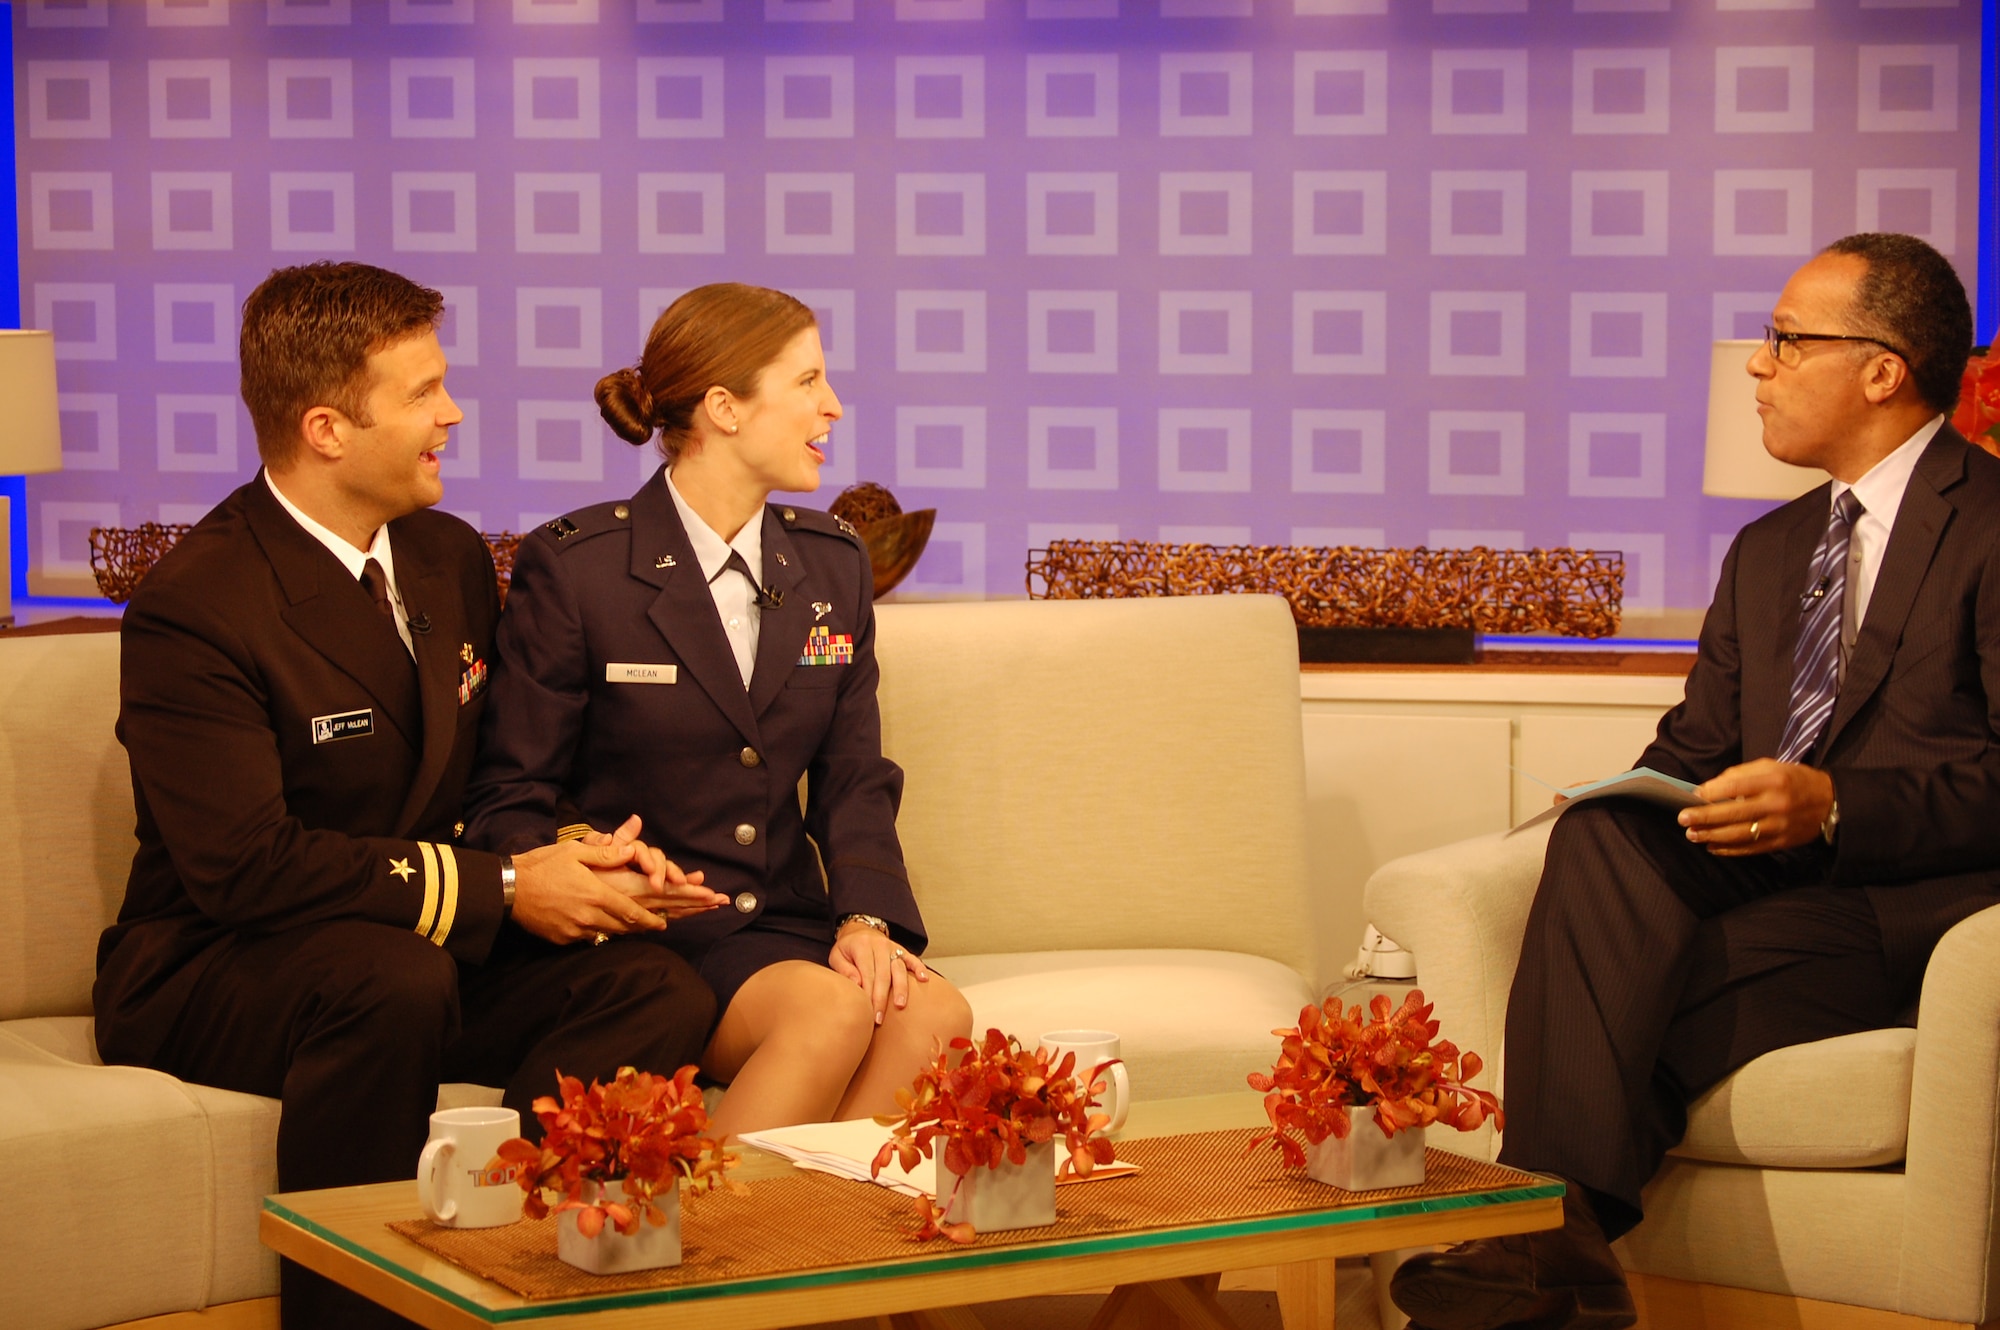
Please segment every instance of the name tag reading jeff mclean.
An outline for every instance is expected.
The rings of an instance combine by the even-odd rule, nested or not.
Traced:
[[[372,708],[315,717],[311,720],[313,743],[317,744],[372,735],[373,729],[373,717]]]
[[[606,681],[610,683],[673,684],[677,681],[677,666],[672,664],[630,663],[606,663]]]

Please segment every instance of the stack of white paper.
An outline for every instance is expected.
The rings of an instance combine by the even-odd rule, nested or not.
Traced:
[[[846,1122],[804,1124],[796,1126],[742,1134],[739,1139],[744,1145],[770,1152],[792,1161],[797,1167],[884,1186],[908,1195],[933,1195],[936,1161],[920,1159],[914,1174],[904,1170],[893,1154],[878,1177],[870,1177],[873,1160],[891,1134],[890,1129],[865,1118]],[[1138,1166],[1117,1162],[1093,1168],[1090,1180],[1134,1172]],[[1056,1153],[1056,1167],[1059,1173],[1065,1157],[1059,1149]]]

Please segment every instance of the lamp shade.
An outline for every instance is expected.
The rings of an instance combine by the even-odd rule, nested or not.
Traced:
[[[49,331],[0,329],[0,402],[6,405],[0,412],[0,475],[8,476],[58,471],[62,464],[53,334]]]
[[[1757,413],[1756,382],[1745,370],[1747,360],[1762,343],[1760,339],[1724,339],[1712,344],[1702,493],[1717,497],[1790,500],[1829,480],[1826,472],[1787,464],[1772,458],[1763,445],[1762,421]]]

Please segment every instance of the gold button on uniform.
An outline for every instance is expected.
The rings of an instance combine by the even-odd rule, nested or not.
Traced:
[[[742,845],[748,846],[755,842],[757,834],[756,829],[751,825],[746,823],[737,825],[734,833],[736,841]]]
[[[629,518],[629,509],[628,505],[622,503],[615,506],[613,510],[614,517],[620,520],[624,520]]]
[[[755,747],[744,746],[739,753],[739,763],[746,768],[755,768],[759,766],[762,760]]]
[[[734,901],[735,908],[740,912],[746,914],[753,912],[757,905],[756,897],[753,893],[746,891],[737,895]]]

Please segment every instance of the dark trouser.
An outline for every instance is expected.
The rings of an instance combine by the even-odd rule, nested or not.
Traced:
[[[1608,799],[1563,815],[1552,837],[1509,1000],[1504,1053],[1506,1126],[1500,1160],[1514,1166],[1559,1174],[1588,1190],[1609,1237],[1628,1231],[1641,1217],[1641,1190],[1685,1132],[1687,1105],[1736,1069],[1775,1048],[1909,1022],[1917,981],[1893,978],[1884,956],[1879,924],[1866,892],[1824,884],[1828,854],[1818,843],[1780,854],[1722,859],[1689,842],[1669,812],[1650,805]]]
[[[281,1189],[295,1191],[413,1178],[441,1080],[504,1085],[504,1104],[521,1112],[525,1134],[540,1136],[531,1101],[555,1092],[557,1073],[608,1080],[622,1064],[669,1074],[700,1057],[714,1016],[713,996],[679,955],[639,939],[557,948],[508,928],[485,966],[460,968],[448,953],[407,930],[363,922],[342,922],[236,941],[207,967],[153,1065],[184,1080],[282,1099],[277,1164]],[[289,1330],[407,1324],[288,1260],[281,1267],[283,1325]]]

